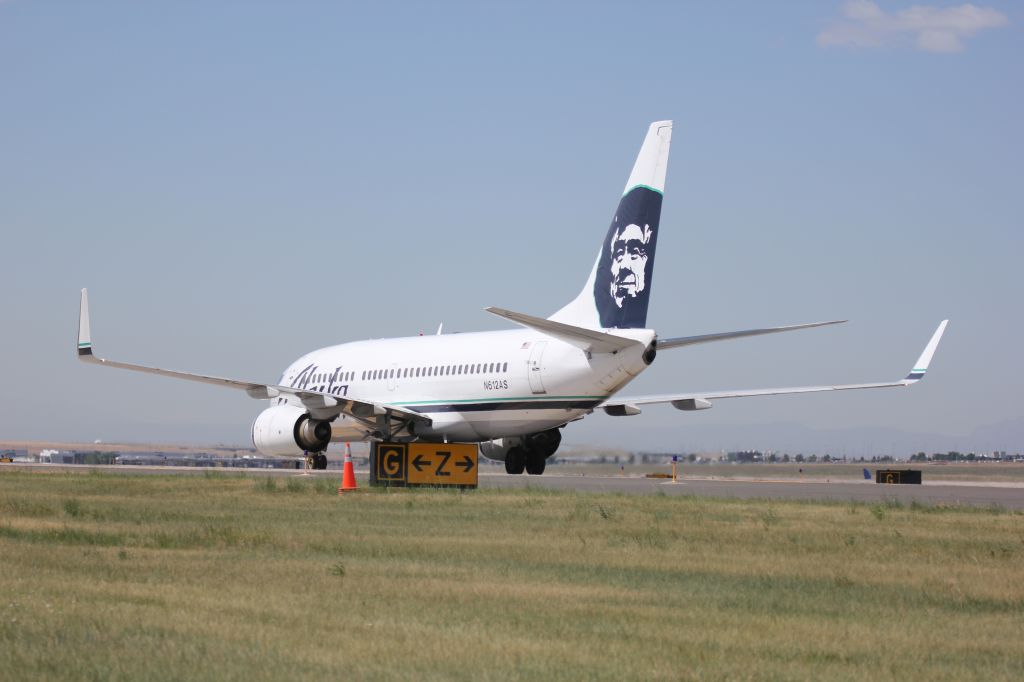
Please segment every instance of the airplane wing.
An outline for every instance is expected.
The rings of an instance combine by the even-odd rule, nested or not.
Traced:
[[[77,351],[79,360],[89,363],[196,382],[244,390],[251,398],[268,399],[284,395],[295,396],[316,419],[332,419],[342,413],[368,423],[377,416],[386,415],[401,421],[412,421],[428,425],[432,422],[428,417],[398,406],[351,399],[314,391],[297,389],[292,387],[218,377],[120,362],[98,357],[94,354],[91,339],[87,289],[82,289],[81,296]]]
[[[910,372],[906,377],[898,381],[874,383],[739,390],[726,390],[614,398],[605,401],[600,407],[608,414],[614,416],[628,416],[641,413],[640,405],[668,403],[681,410],[698,410],[712,407],[712,400],[728,398],[862,389],[910,386],[923,378],[949,320],[943,320],[938,327]]]
[[[658,339],[656,348],[660,351],[673,348],[739,338],[798,330],[843,323],[847,320],[828,321],[768,328],[763,328],[693,336]]]

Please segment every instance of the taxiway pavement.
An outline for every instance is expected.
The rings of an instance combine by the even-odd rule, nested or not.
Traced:
[[[556,469],[541,476],[509,475],[502,472],[483,471],[478,479],[482,488],[545,488],[621,494],[657,494],[749,499],[829,500],[868,503],[895,501],[907,504],[915,501],[926,505],[953,505],[990,506],[1024,511],[1024,487],[1013,483],[945,482],[920,485],[887,485],[864,481],[842,481],[815,479],[783,480],[685,478],[674,484],[669,480],[635,476],[567,474],[558,473]],[[202,475],[212,472],[227,474],[258,476],[324,476],[341,478],[338,470],[303,472],[285,469],[229,469],[225,468],[101,465],[27,464],[0,464],[0,476],[5,469],[19,469],[86,473],[93,470],[130,475]],[[368,472],[357,468],[356,472],[361,486],[365,484]]]

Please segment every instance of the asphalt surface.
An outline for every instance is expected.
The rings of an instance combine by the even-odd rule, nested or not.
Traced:
[[[484,488],[544,488],[620,494],[657,494],[749,499],[829,500],[872,503],[876,502],[897,501],[907,504],[914,501],[930,505],[965,505],[1024,510],[1024,487],[1010,483],[947,482],[919,485],[882,485],[867,481],[832,481],[817,479],[787,480],[686,478],[676,483],[663,479],[652,479],[636,476],[561,474],[556,471],[539,476],[512,476],[502,473],[485,471],[480,474],[480,486]],[[304,474],[298,471],[283,469],[237,469],[189,467],[132,466],[124,465],[102,466],[50,464],[0,464],[0,476],[4,470],[71,471],[84,473],[94,470],[132,475],[203,475],[212,471],[227,474],[286,476],[309,475],[341,478],[340,470],[317,471]],[[366,480],[369,472],[357,468],[356,473],[361,486]]]
[[[606,493],[688,495],[708,497],[763,499],[828,500],[866,502],[899,501],[908,504],[913,501],[931,505],[999,506],[1008,509],[1024,509],[1024,488],[991,484],[964,483],[960,484],[891,485],[877,484],[870,481],[856,482],[841,482],[821,480],[752,480],[691,478],[674,483],[660,479],[608,476],[551,475],[545,474],[539,477],[496,475],[481,475],[481,487],[542,487]]]

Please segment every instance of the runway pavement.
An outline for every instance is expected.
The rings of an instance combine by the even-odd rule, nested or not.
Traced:
[[[865,502],[899,501],[908,504],[913,501],[931,505],[999,506],[1008,509],[1024,509],[1024,489],[1010,484],[964,484],[887,485],[870,482],[840,482],[820,480],[750,480],[693,478],[674,483],[662,479],[616,476],[545,475],[537,477],[485,474],[480,477],[481,487],[541,487],[605,493],[687,495],[730,498],[761,499],[831,500]]]
[[[918,485],[882,485],[867,481],[833,481],[818,479],[788,480],[686,478],[675,484],[665,479],[651,479],[637,476],[562,474],[555,471],[539,476],[511,476],[504,473],[485,471],[479,477],[481,488],[548,488],[602,493],[688,495],[723,498],[821,500],[864,502],[898,501],[907,504],[914,501],[930,505],[996,506],[1014,510],[1024,510],[1024,487],[1015,483],[952,482]],[[202,475],[212,472],[227,474],[259,476],[295,476],[303,474],[292,469],[237,469],[189,467],[133,466],[120,465],[0,464],[0,475],[6,470],[64,471],[86,473],[93,470],[130,475]],[[340,470],[314,471],[306,475],[340,478]],[[360,485],[364,485],[369,473],[356,469]]]

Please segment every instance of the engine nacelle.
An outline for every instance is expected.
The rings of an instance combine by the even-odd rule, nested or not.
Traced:
[[[507,437],[483,442],[479,444],[481,454],[489,459],[499,461],[505,461],[508,450],[521,444],[521,438],[517,437]]]
[[[268,408],[258,415],[252,426],[252,442],[259,453],[269,456],[300,456],[305,452],[323,452],[328,446],[331,436],[330,422],[314,419],[302,408],[290,405],[279,405]]]
[[[480,453],[489,459],[504,461],[509,450],[514,447],[518,447],[528,451],[536,452],[545,458],[549,458],[556,452],[561,440],[561,431],[557,428],[542,432],[521,436],[507,437],[479,443]]]

